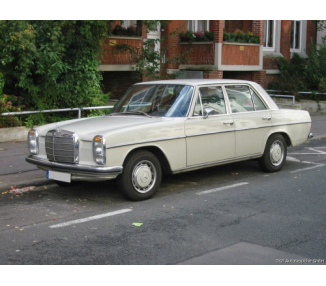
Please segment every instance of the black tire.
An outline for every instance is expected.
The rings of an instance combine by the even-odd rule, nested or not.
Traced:
[[[274,134],[269,137],[269,138],[266,144],[263,156],[258,160],[259,165],[262,170],[266,172],[276,172],[282,169],[283,166],[286,160],[287,152],[287,146],[286,142],[284,138],[281,134]]]
[[[126,158],[123,168],[123,173],[117,177],[117,182],[118,186],[123,196],[130,200],[136,201],[145,200],[151,198],[157,191],[160,185],[162,176],[162,172],[160,163],[156,156],[150,152],[146,151],[137,151]]]

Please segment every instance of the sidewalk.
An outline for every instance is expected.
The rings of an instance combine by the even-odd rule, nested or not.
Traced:
[[[26,162],[25,159],[28,155],[27,141],[22,142],[14,142],[0,143],[0,191],[10,190],[11,186],[18,188],[48,184],[52,184],[52,180],[47,180],[45,171],[39,170],[37,167]],[[311,140],[318,140],[326,137],[326,116],[312,116],[312,131],[315,137]]]

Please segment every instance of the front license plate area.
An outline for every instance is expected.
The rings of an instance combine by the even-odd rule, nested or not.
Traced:
[[[51,179],[64,182],[71,183],[71,174],[67,173],[65,173],[54,171],[49,171],[48,169],[47,174],[47,178],[50,179]]]

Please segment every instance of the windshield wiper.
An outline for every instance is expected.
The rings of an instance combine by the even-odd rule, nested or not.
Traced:
[[[116,115],[144,115],[150,118],[152,117],[148,114],[144,112],[140,111],[128,111],[126,112],[121,112],[113,113],[109,114],[109,116]]]

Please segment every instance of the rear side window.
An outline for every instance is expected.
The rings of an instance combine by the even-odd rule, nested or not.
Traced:
[[[265,110],[267,109],[263,102],[262,101],[256,93],[256,92],[251,89],[250,88],[254,104],[255,109],[256,111]]]
[[[232,113],[246,112],[253,111],[266,110],[267,108],[259,97],[249,86],[245,85],[235,85],[231,86],[225,86],[226,91],[229,98]]]

